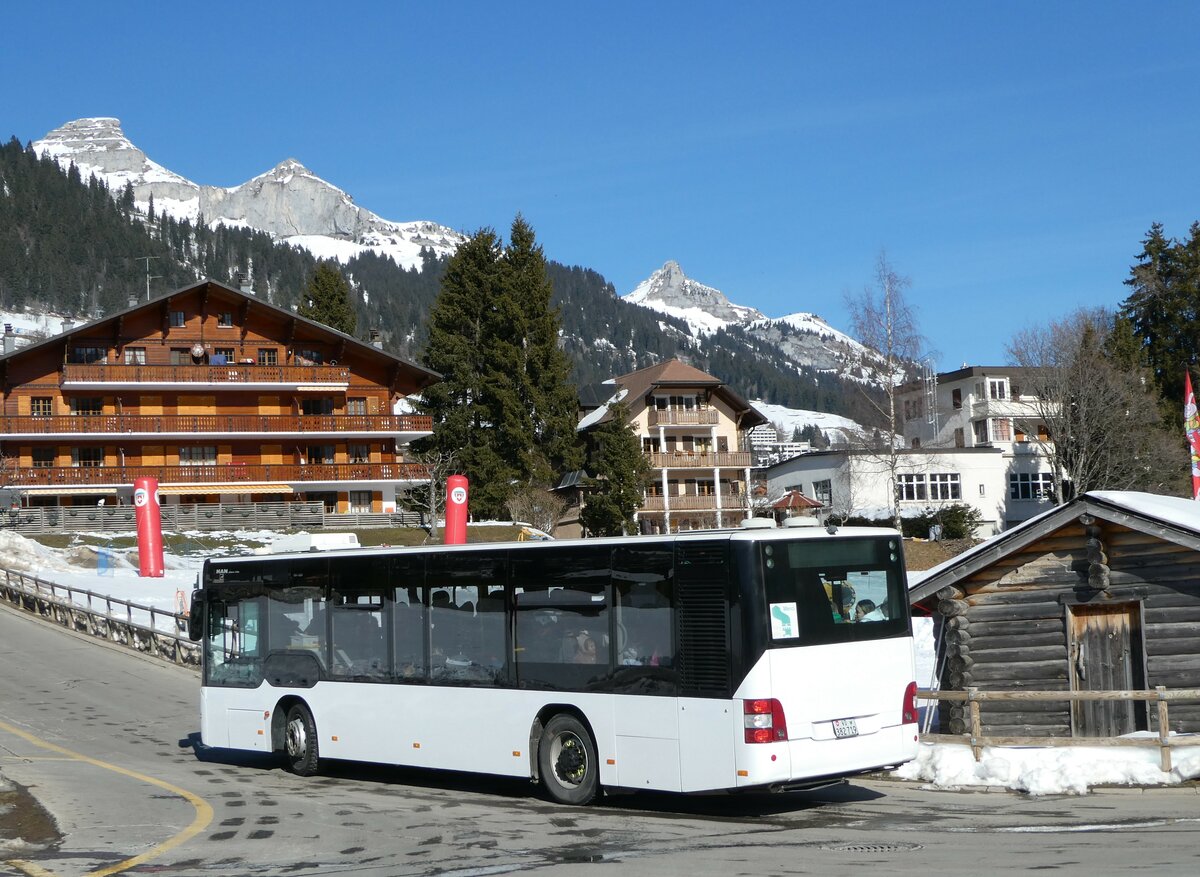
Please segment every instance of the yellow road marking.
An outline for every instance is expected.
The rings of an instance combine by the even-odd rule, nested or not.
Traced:
[[[79,761],[144,782],[165,790],[182,798],[192,805],[197,813],[190,825],[169,839],[152,847],[144,853],[107,867],[90,873],[91,877],[108,877],[144,863],[188,841],[206,828],[213,818],[213,808],[205,801],[193,793],[159,779],[92,758],[38,738],[0,720],[0,730],[6,731],[36,746],[66,757],[71,760]],[[32,863],[19,860],[10,860],[10,864],[32,877],[53,877],[52,873]]]

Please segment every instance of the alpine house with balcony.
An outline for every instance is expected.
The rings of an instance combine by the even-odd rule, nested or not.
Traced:
[[[158,478],[163,503],[244,502],[288,499],[323,502],[328,511],[395,512],[397,490],[424,477],[420,467],[403,459],[406,444],[431,432],[430,418],[394,412],[400,400],[440,379],[437,374],[342,333],[217,282],[203,281],[20,349],[7,336],[0,360],[3,400],[0,448],[3,487],[28,506],[130,501],[134,479]]]
[[[600,403],[582,418],[579,428],[585,434],[610,417],[610,406],[619,401],[625,403],[632,428],[638,434],[652,470],[652,479],[642,506],[635,516],[641,533],[658,533],[734,526],[751,513],[751,471],[754,461],[748,438],[749,429],[769,421],[750,404],[718,379],[674,359],[616,378],[580,395]]]

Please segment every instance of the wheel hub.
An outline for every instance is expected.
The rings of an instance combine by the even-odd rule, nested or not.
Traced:
[[[556,741],[558,751],[554,762],[555,766],[555,772],[562,781],[571,785],[579,785],[586,775],[587,767],[586,751],[578,738],[573,735],[564,735]]]
[[[305,727],[303,721],[296,719],[288,723],[286,730],[286,746],[288,754],[293,757],[298,757],[304,753],[307,744]]]

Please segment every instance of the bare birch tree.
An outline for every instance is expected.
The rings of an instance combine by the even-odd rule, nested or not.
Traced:
[[[1032,417],[1018,418],[1015,426],[1037,444],[1053,470],[1055,501],[1059,504],[1089,490],[1112,489],[1174,490],[1187,464],[1181,437],[1176,441],[1161,428],[1157,401],[1148,370],[1133,363],[1116,361],[1105,349],[1113,324],[1113,314],[1101,308],[1077,310],[1063,319],[1019,332],[1007,347],[1013,362],[1028,370],[1021,377],[1022,394],[1034,396]]]
[[[847,293],[846,304],[851,317],[852,330],[858,341],[878,354],[878,361],[863,361],[864,368],[875,368],[880,372],[883,386],[883,400],[868,394],[867,398],[886,432],[877,450],[885,462],[891,485],[890,498],[893,525],[899,530],[901,526],[898,487],[899,450],[896,443],[901,430],[897,408],[898,391],[903,384],[915,377],[916,364],[924,354],[925,342],[918,329],[915,312],[908,302],[905,294],[912,280],[897,273],[882,251],[877,258],[875,285],[866,287],[857,295]]]

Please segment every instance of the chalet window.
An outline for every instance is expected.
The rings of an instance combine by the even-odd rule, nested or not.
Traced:
[[[349,444],[348,451],[349,462],[362,464],[370,462],[370,448],[368,444]]]
[[[218,347],[213,349],[209,361],[211,365],[220,365],[231,364],[235,362],[235,348],[230,348]]]
[[[959,473],[930,473],[929,478],[929,491],[931,500],[961,500],[961,487]]]
[[[301,401],[301,414],[308,416],[329,415],[333,413],[334,409],[334,400],[331,398],[303,398]]]
[[[832,506],[832,482],[829,478],[825,480],[812,482],[812,498],[820,503],[827,508]]]
[[[335,448],[331,445],[325,445],[323,446],[308,446],[306,457],[308,463],[313,464],[330,464],[335,462]]]
[[[257,358],[258,365],[269,366],[274,366],[278,364],[278,348],[259,348]]]
[[[232,312],[221,312],[218,314],[217,323],[218,327],[227,328],[233,326],[233,317]]]
[[[189,365],[193,364],[193,358],[190,348],[182,347],[184,348],[172,348],[170,351],[170,363],[173,365]]]
[[[31,415],[37,417],[48,417],[53,415],[53,401],[51,397],[33,397],[31,400]]]
[[[346,404],[346,413],[349,415],[367,415],[367,404],[365,398],[357,397],[352,398],[348,398]]]
[[[103,397],[71,397],[69,401],[71,414],[79,416],[99,415],[103,413]]]
[[[1014,500],[1047,500],[1053,498],[1054,489],[1052,473],[1015,473],[1010,475],[1010,498]]]
[[[653,481],[648,484],[645,492],[648,497],[652,496],[657,497],[663,495],[663,489],[661,481]]]
[[[72,449],[72,460],[73,466],[83,468],[96,468],[104,465],[104,455],[103,448],[99,447],[78,447]]]
[[[123,353],[124,364],[141,365],[146,365],[146,348],[142,347],[125,347]]]
[[[960,410],[962,407],[962,393],[961,388],[954,388],[952,391],[952,407],[956,410]]]
[[[349,491],[349,509],[351,513],[370,513],[372,509],[371,507],[372,495],[371,491]]]
[[[180,446],[179,451],[179,462],[181,466],[217,465],[217,450],[215,446]]]
[[[297,356],[302,364],[311,364],[318,365],[323,363],[324,359],[323,354],[319,351],[311,349],[301,349],[297,351]]]
[[[897,490],[899,499],[903,501],[926,501],[928,497],[928,490],[925,474],[901,474],[898,479]]]
[[[104,362],[106,358],[106,348],[93,346],[79,346],[74,347],[69,358],[69,362],[73,364],[88,364],[100,362]]]
[[[55,466],[56,456],[54,448],[48,448],[36,447],[32,449],[32,457],[31,464],[33,468],[49,468]]]
[[[181,328],[185,326],[185,313],[182,311],[170,311],[170,326],[173,328]]]

